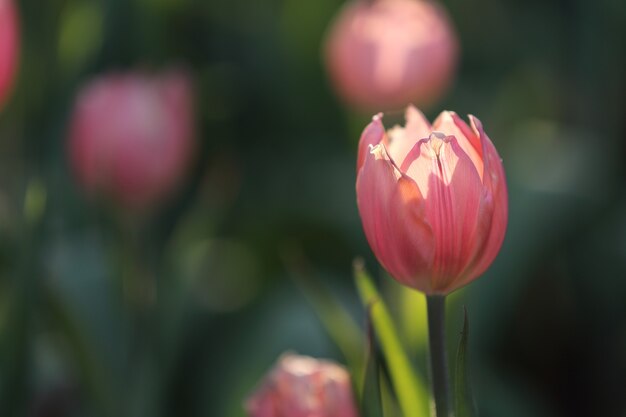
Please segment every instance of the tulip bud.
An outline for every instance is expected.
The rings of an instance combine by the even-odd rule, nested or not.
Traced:
[[[393,128],[386,132],[382,122],[382,114],[376,115],[363,133],[360,141],[357,165],[358,174],[356,186],[358,206],[364,230],[369,243],[379,261],[395,280],[430,295],[450,293],[480,276],[494,260],[503,242],[508,216],[508,198],[504,171],[500,157],[477,117],[469,116],[470,127],[453,112],[443,111],[431,126],[420,111],[411,105],[406,111],[406,126]]]
[[[71,124],[68,151],[77,179],[89,194],[111,199],[125,207],[138,210],[147,208],[159,202],[174,190],[186,172],[193,147],[194,124],[191,81],[186,73],[175,71],[153,76],[140,73],[112,74],[102,76],[92,81],[81,90],[76,101]]]
[[[18,62],[19,34],[18,29],[18,15],[13,0],[0,0],[0,109],[7,98],[12,88],[15,74]]]
[[[358,108],[366,110],[401,108],[412,102],[422,106],[430,105],[437,101],[448,88],[455,72],[458,52],[458,41],[444,9],[438,4],[429,0],[352,0],[344,6],[330,29],[326,44],[326,63],[330,76],[339,95],[348,103]]]
[[[270,372],[257,390],[246,402],[246,409],[249,417],[358,417],[353,395],[349,373],[344,368],[332,362],[314,359],[310,357],[287,354],[281,357],[276,365]]]

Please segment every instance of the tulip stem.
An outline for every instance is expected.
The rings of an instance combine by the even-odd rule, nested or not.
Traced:
[[[429,335],[430,358],[432,385],[432,390],[436,413],[436,417],[449,417],[450,407],[449,382],[445,329],[445,296],[437,295],[427,296],[427,304]]]

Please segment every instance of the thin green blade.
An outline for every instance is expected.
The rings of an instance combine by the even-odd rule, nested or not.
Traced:
[[[378,346],[372,323],[371,313],[371,309],[367,308],[367,331],[368,347],[366,357],[365,371],[361,399],[360,398],[361,414],[364,417],[383,417],[383,412],[380,381],[381,360]]]
[[[465,307],[464,312],[464,322],[456,358],[455,387],[455,417],[474,417],[477,415],[474,401],[471,392],[471,388],[469,380],[469,376],[467,358],[467,352],[469,333],[469,324],[468,319],[467,310]]]
[[[423,380],[414,370],[404,348],[400,342],[397,331],[387,308],[371,279],[365,270],[361,262],[354,262],[356,284],[363,304],[370,309],[372,324],[380,345],[381,351],[387,365],[397,399],[404,417],[429,417],[429,395]]]

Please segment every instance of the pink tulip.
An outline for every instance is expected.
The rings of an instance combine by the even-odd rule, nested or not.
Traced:
[[[458,41],[447,16],[442,6],[428,0],[353,0],[345,5],[330,29],[326,44],[326,61],[329,73],[338,93],[348,103],[363,110],[393,109],[402,108],[412,102],[422,106],[433,104],[440,98],[450,85],[455,72],[458,52]]]
[[[349,374],[344,368],[332,362],[314,359],[310,357],[287,354],[282,356],[258,389],[246,402],[246,409],[249,417],[357,417],[358,415],[354,401]]]
[[[494,260],[504,239],[508,213],[506,180],[501,160],[493,144],[484,131],[481,122],[470,115],[470,127],[453,112],[443,111],[431,126],[420,111],[410,105],[406,110],[406,126],[393,128],[386,132],[382,122],[382,114],[377,115],[364,131],[360,140],[357,165],[358,173],[356,186],[358,207],[367,239],[379,261],[395,280],[430,295],[450,293],[480,276]]]
[[[181,181],[187,170],[194,145],[194,124],[191,81],[185,72],[171,71],[155,76],[139,73],[111,74],[99,77],[85,86],[79,94],[75,105],[68,146],[69,156],[78,179],[88,193],[113,200],[128,208],[135,209],[145,209],[159,202],[171,193]]]
[[[19,34],[18,27],[18,15],[13,0],[0,0],[0,108],[2,107],[7,98],[12,88],[15,74],[18,62]]]

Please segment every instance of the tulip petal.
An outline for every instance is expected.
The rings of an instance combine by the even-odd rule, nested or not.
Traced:
[[[276,365],[252,395],[245,403],[245,409],[250,417],[276,417],[280,416],[303,417],[323,416],[328,417],[358,417],[349,375],[346,369],[332,362],[291,354],[286,354],[281,357]]]
[[[369,152],[370,145],[376,145],[384,141],[386,136],[385,129],[382,121],[383,113],[379,113],[373,117],[372,120],[364,130],[362,134],[359,142],[357,160],[357,173],[359,172]]]
[[[405,161],[403,167],[408,165],[407,175],[414,179],[425,198],[425,213],[428,222],[431,226],[435,240],[435,251],[432,269],[432,290],[437,293],[447,293],[455,278],[464,270],[468,260],[473,252],[475,234],[481,199],[482,183],[477,170],[472,160],[463,150],[454,136],[446,136],[434,132],[429,139],[418,142]]]
[[[469,115],[472,128],[480,139],[485,157],[485,174],[483,179],[484,187],[484,208],[481,216],[490,220],[481,222],[484,226],[481,237],[482,243],[478,246],[472,266],[466,275],[468,280],[478,277],[490,266],[499,251],[504,239],[508,217],[508,195],[504,168],[497,150],[485,132],[479,119],[471,115]]]
[[[271,394],[270,389],[263,387],[245,402],[244,408],[249,416],[260,417],[272,417],[277,415],[277,411],[274,398]]]
[[[432,126],[421,111],[416,107],[411,104],[406,108],[405,114],[405,118],[406,122],[405,128],[409,137],[416,141],[420,139],[427,138],[432,130]]]
[[[330,375],[326,383],[320,387],[320,395],[321,401],[324,406],[325,414],[331,417],[357,417],[357,413],[352,392],[344,388],[350,386],[351,382],[347,372],[344,371],[340,376],[337,371],[335,376]]]
[[[476,167],[482,180],[484,170],[483,166],[482,149],[479,137],[455,112],[449,111],[443,111],[438,117],[433,124],[433,130],[438,131],[451,136],[455,136],[461,148],[469,156]]]
[[[431,292],[427,271],[431,269],[434,245],[432,230],[424,220],[424,201],[417,185],[412,179],[402,174],[395,164],[390,158],[383,143],[372,147],[357,178],[357,202],[367,240],[381,263],[393,277],[404,284],[425,292]]]
[[[406,123],[404,128],[400,127],[395,127],[389,131],[389,142],[388,151],[391,158],[399,163],[402,163],[417,141],[428,137],[431,132],[431,125],[420,110],[410,104],[405,111],[405,117]]]

